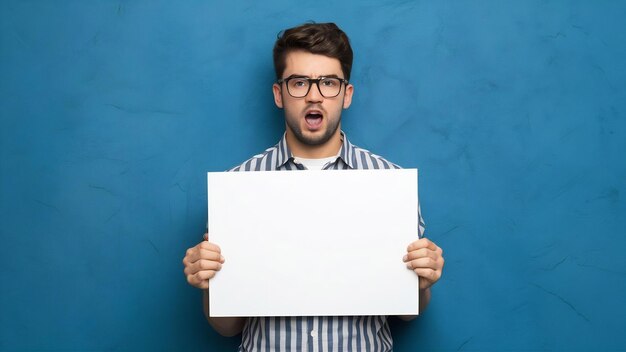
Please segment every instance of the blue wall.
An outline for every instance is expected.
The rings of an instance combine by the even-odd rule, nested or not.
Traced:
[[[302,5],[285,1],[256,2],[154,1],[2,1],[0,8],[0,197],[0,349],[193,350],[236,347],[239,340],[219,337],[203,320],[199,291],[188,286],[182,272],[183,251],[200,240],[206,222],[205,172],[227,169],[278,141],[284,128],[280,111],[273,106],[271,48],[279,30],[309,20],[337,22],[351,37],[355,52],[353,105],[344,115],[344,127],[352,141],[406,167],[420,168],[420,194],[429,237],[443,247],[447,261],[443,279],[434,289],[431,307],[416,322],[392,324],[397,350],[625,349],[626,228],[626,3],[617,1],[353,1],[334,4],[319,2]]]

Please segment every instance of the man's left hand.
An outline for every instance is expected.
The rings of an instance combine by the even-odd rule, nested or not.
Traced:
[[[444,259],[442,253],[442,249],[433,242],[424,237],[408,245],[407,251],[408,253],[402,258],[408,268],[414,271],[421,279],[419,282],[419,288],[422,290],[429,288],[438,281],[442,274],[442,270],[444,265]]]

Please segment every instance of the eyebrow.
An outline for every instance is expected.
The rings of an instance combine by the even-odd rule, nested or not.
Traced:
[[[293,74],[289,76],[283,79],[298,78],[310,78],[309,76],[296,74]],[[331,78],[340,78],[338,75],[334,74],[330,74],[326,75],[319,75],[318,78],[320,77]]]

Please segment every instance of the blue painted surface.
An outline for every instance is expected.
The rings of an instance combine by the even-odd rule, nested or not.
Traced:
[[[278,141],[283,129],[281,112],[273,106],[270,87],[272,81],[271,48],[278,30],[310,20],[336,22],[350,35],[355,52],[353,106],[344,114],[344,127],[352,141],[406,167],[420,168],[420,194],[428,235],[444,249],[447,262],[443,279],[434,289],[431,307],[417,322],[392,324],[397,350],[625,350],[626,236],[626,121],[626,3],[615,1],[502,1],[469,2],[352,1],[299,4],[283,1],[259,2],[155,2],[3,1],[0,7],[0,232],[0,349],[157,350],[203,350],[234,349],[239,341],[220,337],[203,321],[199,292],[187,285],[182,273],[183,252],[199,240],[205,223],[205,171],[225,170]]]

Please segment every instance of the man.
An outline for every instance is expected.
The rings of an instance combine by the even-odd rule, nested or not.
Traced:
[[[307,24],[284,31],[278,38],[274,48],[274,63],[277,79],[273,86],[275,104],[284,111],[286,131],[281,141],[275,146],[237,166],[232,171],[335,169],[364,169],[399,168],[395,164],[351,144],[341,129],[341,112],[350,106],[354,90],[353,85],[349,83],[353,55],[348,38],[334,23],[320,24]],[[183,261],[185,267],[184,272],[190,284],[204,290],[204,311],[210,324],[222,335],[233,336],[242,332],[241,350],[247,351],[308,350],[348,350],[389,351],[393,347],[386,316],[358,317],[262,317],[210,318],[208,312],[208,282],[226,263],[217,244],[209,242],[205,233],[204,241],[192,248],[188,249]],[[441,249],[426,238],[421,238],[407,246],[407,254],[401,260],[420,277],[420,312],[428,305],[431,293],[430,288],[440,278],[444,262]],[[418,238],[423,236],[424,223],[419,215]],[[401,316],[405,320],[411,320],[415,316]]]

